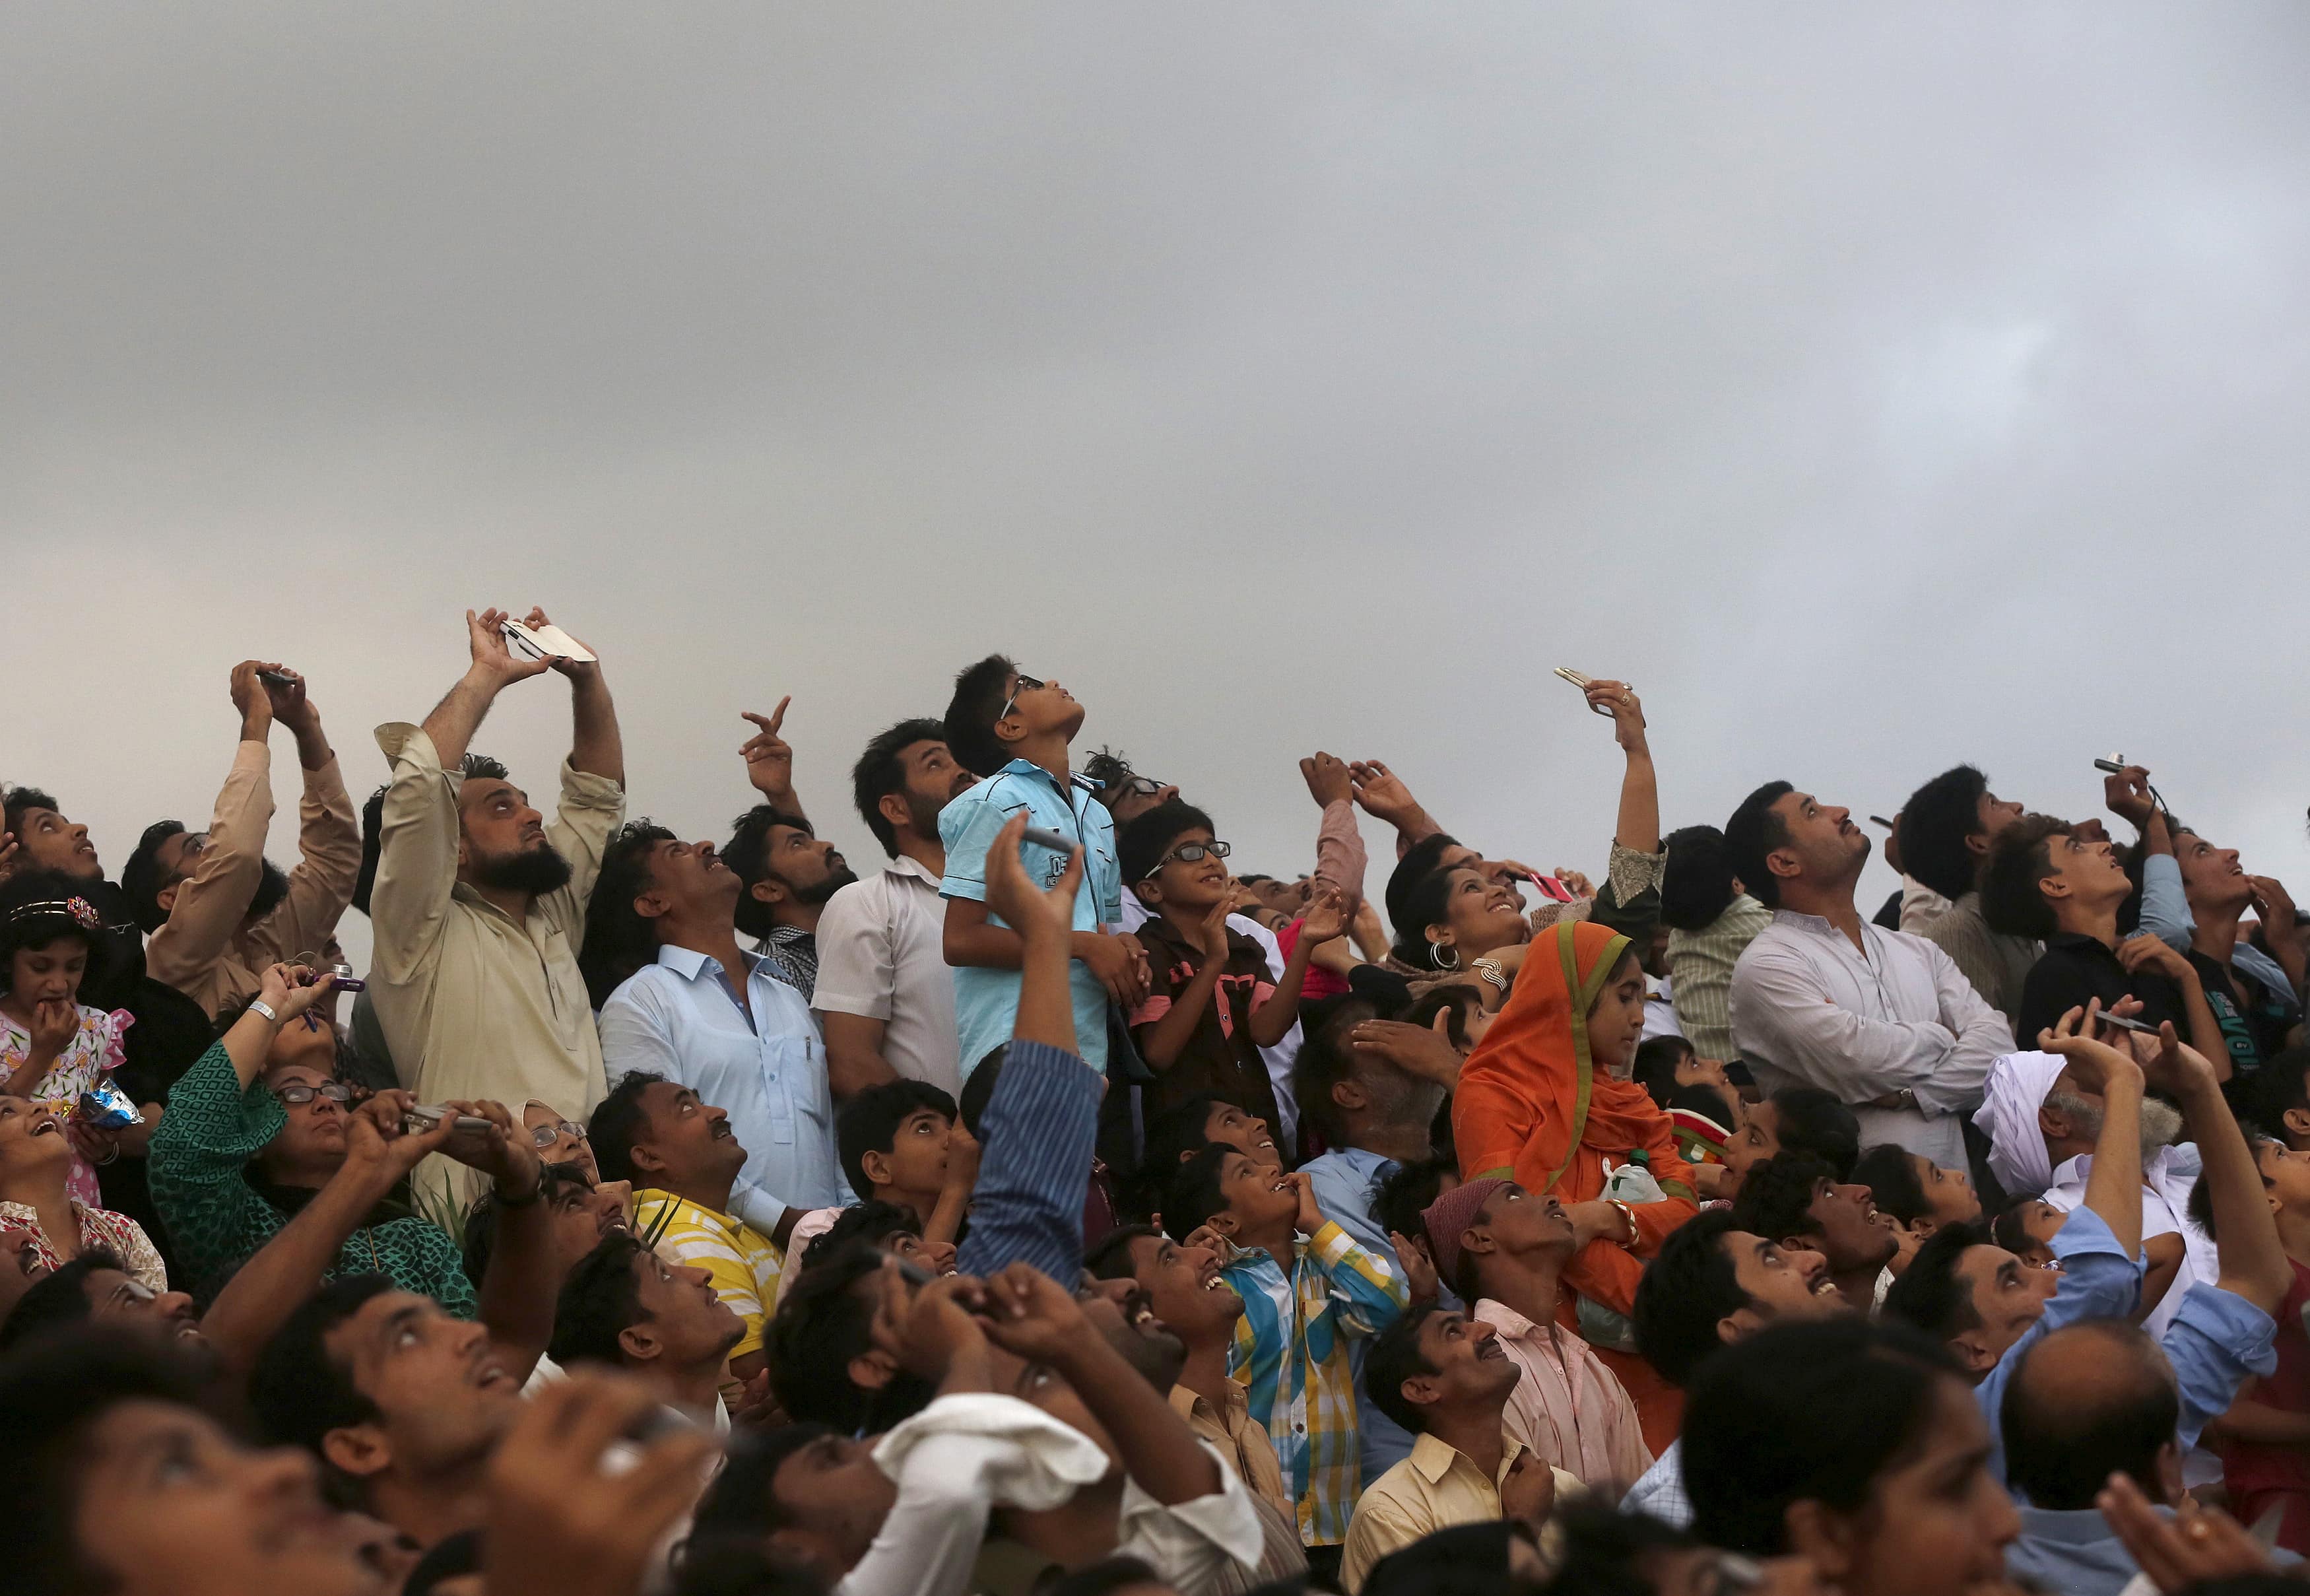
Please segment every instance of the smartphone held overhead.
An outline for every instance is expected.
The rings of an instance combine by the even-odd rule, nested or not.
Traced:
[[[593,663],[599,657],[559,627],[551,624],[534,629],[521,622],[508,620],[501,624],[500,629],[512,646],[532,658],[564,660],[575,663]]]
[[[1585,693],[1596,679],[1568,667],[1559,666],[1554,669],[1554,674]],[[1605,706],[1591,702],[1590,708],[1594,713],[1610,717],[1612,711]]]

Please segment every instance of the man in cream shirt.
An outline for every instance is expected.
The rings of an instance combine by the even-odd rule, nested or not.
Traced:
[[[601,1045],[575,953],[604,847],[624,811],[622,750],[615,711],[598,662],[521,659],[508,649],[501,612],[467,612],[471,666],[419,728],[398,723],[378,727],[378,741],[392,763],[370,911],[375,933],[370,993],[401,1080],[424,1101],[536,1098],[581,1119],[605,1093]],[[571,752],[561,768],[559,808],[551,826],[494,761],[468,758],[468,744],[499,690],[552,668],[571,680],[574,727]],[[546,625],[543,612],[532,611],[528,625]]]

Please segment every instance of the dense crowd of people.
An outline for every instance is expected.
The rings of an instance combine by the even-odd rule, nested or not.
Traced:
[[[1626,769],[1597,875],[1541,871],[1449,833],[1385,762],[1305,757],[1313,847],[1254,874],[1190,794],[1085,742],[1086,707],[997,655],[960,672],[942,715],[902,721],[864,742],[851,799],[889,863],[864,877],[810,819],[778,705],[740,750],[753,801],[719,843],[629,817],[619,715],[599,659],[494,609],[467,615],[468,666],[422,722],[378,727],[385,779],[359,808],[301,675],[259,660],[230,672],[239,735],[208,820],[156,820],[109,873],[59,771],[6,789],[0,848],[0,1471],[22,1530],[0,1593],[1011,1596],[1471,1592],[1920,1596],[2287,1590],[2310,1545],[2310,942],[2287,891],[2172,815],[2139,766],[2108,775],[2104,821],[2031,812],[1962,765],[1916,787],[1885,838],[1903,890],[1872,915],[1854,896],[1872,841],[1849,811],[1782,779],[1759,785],[1722,824],[1663,831],[1643,706],[1622,681],[1576,680]],[[551,672],[568,681],[574,731],[549,804],[475,745],[499,696]],[[288,732],[302,783],[294,868],[274,864],[274,730]],[[357,974],[334,937],[349,907],[369,920],[373,958]],[[1373,880],[1363,820],[1394,845]]]

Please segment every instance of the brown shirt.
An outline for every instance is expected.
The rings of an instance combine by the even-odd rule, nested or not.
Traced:
[[[1147,1093],[1146,1114],[1150,1119],[1197,1094],[1208,1093],[1265,1119],[1272,1130],[1281,1127],[1277,1104],[1264,1060],[1250,1035],[1250,1014],[1275,989],[1264,950],[1249,937],[1229,931],[1228,964],[1194,1032],[1168,1069],[1147,1061],[1159,1078]],[[1150,995],[1129,1018],[1134,1038],[1143,1049],[1146,1028],[1163,1018],[1204,963],[1206,955],[1159,915],[1147,921],[1136,933],[1150,957]]]
[[[304,772],[305,794],[300,808],[300,863],[290,873],[287,895],[264,919],[246,927],[242,923],[261,880],[265,844],[274,810],[268,744],[244,740],[215,804],[204,848],[177,890],[169,920],[152,934],[145,954],[148,975],[193,998],[212,1019],[222,1006],[257,993],[264,968],[302,952],[320,950],[350,901],[362,855],[359,824],[334,755],[319,768]]]

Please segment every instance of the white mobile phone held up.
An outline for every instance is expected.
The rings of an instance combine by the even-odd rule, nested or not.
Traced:
[[[598,657],[556,625],[549,624],[542,628],[533,629],[521,622],[508,620],[501,624],[501,630],[512,646],[530,658],[567,660],[575,663],[593,663]]]

